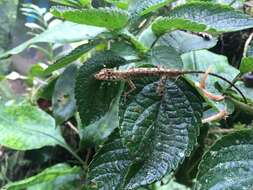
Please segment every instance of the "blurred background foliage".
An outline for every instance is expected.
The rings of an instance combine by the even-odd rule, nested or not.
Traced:
[[[0,44],[0,52],[2,52],[10,48],[11,46],[12,41],[11,36],[11,32],[15,24],[16,20],[17,10],[18,0],[0,0]],[[10,63],[10,60],[8,61],[5,60],[4,62],[9,62],[5,64],[0,64],[0,75],[4,75],[8,70],[8,67]],[[0,63],[2,62],[4,61],[0,61]]]
[[[0,53],[15,47],[49,28],[55,21],[47,13],[48,8],[53,4],[46,0],[0,0]],[[66,53],[71,48],[70,45],[61,46],[56,44],[44,43],[43,45],[33,46],[24,50],[22,53],[12,56],[11,58],[0,61],[0,97],[7,100],[17,100],[17,96],[28,93],[27,87],[33,88],[33,81],[37,84],[42,84],[44,78],[33,80],[37,75],[38,77],[42,69],[40,63],[49,64],[54,61],[58,55]],[[34,174],[43,167],[45,163],[58,161],[51,158],[59,158],[64,159],[66,156],[60,147],[56,149],[47,148],[37,151],[27,151],[26,153],[9,151],[4,158],[1,159],[1,146],[0,148],[0,186],[12,180],[22,179],[26,176],[30,176]],[[253,29],[226,34],[220,37],[218,44],[210,51],[227,56],[231,65],[238,67],[241,60],[245,42],[252,30]],[[243,9],[244,0],[213,0],[211,1],[232,5],[240,10]],[[205,51],[201,51],[193,55],[200,57],[200,65],[214,59],[205,58],[211,55],[223,60],[223,58]],[[41,101],[39,99],[37,104],[46,110],[50,106],[50,102],[45,100]],[[92,6],[97,7],[105,5],[110,1],[94,0]],[[43,24],[37,19],[27,13],[27,8],[33,9],[39,18],[43,20]],[[65,86],[68,91],[69,89],[64,80],[57,85],[60,93]],[[185,189],[181,186],[174,184],[160,188],[168,190],[168,186],[172,189]],[[251,1],[248,1],[245,12],[252,14]],[[53,90],[57,78],[52,78],[52,86],[47,86],[46,88]],[[58,103],[61,96],[59,93],[55,93],[56,97],[54,102]],[[65,135],[74,137],[67,140],[75,142],[76,134]],[[219,135],[213,136],[209,139],[212,142],[217,139]],[[245,124],[235,124],[235,128],[241,128]],[[52,92],[50,95],[40,94],[41,97],[52,97]],[[249,49],[249,56],[252,56],[252,50],[252,44]],[[193,57],[192,54],[187,54],[184,59]],[[32,7],[28,3],[32,3],[40,8]],[[228,120],[222,125],[226,126],[230,123]],[[239,118],[243,121],[242,117],[238,117],[239,113],[234,118]],[[69,81],[69,73],[68,75],[64,79]],[[30,164],[36,158],[37,163]],[[29,93],[32,94],[34,91],[30,89]],[[248,95],[252,95],[252,93],[244,93]],[[39,30],[37,30],[38,27],[43,27]],[[43,91],[50,93],[50,90]],[[9,74],[8,78],[4,77]],[[247,116],[245,120],[249,120]],[[26,78],[22,78],[24,75]]]

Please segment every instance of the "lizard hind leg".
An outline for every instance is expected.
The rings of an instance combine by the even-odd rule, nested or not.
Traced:
[[[128,84],[130,88],[128,91],[124,93],[124,98],[126,99],[128,95],[136,89],[136,87],[134,83],[132,83],[134,82],[129,79],[126,80],[126,81]]]

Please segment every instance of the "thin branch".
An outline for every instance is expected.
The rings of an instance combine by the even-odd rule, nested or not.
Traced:
[[[209,73],[209,75],[216,77],[226,82],[232,86],[230,87],[233,87],[242,97],[245,103],[247,104],[247,100],[246,98],[240,89],[227,79],[217,74],[213,73]],[[200,73],[198,74],[203,74],[206,72],[202,71],[185,71],[185,74],[197,74]]]
[[[247,51],[251,42],[253,38],[253,31],[249,36],[245,43],[244,48],[243,57],[246,57],[247,55]]]
[[[212,128],[207,132],[210,134],[218,134],[216,133],[221,134],[225,134],[230,133],[235,131],[235,129],[231,128],[233,129],[229,129],[217,128]]]
[[[207,118],[202,119],[202,123],[204,124],[205,123],[209,123],[215,121],[221,120],[222,119],[226,119],[228,117],[228,113],[224,110],[221,110],[219,113],[214,115]]]
[[[68,120],[67,124],[70,128],[71,129],[77,134],[79,134],[79,132],[77,128],[69,121]]]

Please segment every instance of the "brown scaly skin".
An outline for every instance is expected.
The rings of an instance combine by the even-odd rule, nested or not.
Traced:
[[[186,73],[183,71],[166,69],[162,68],[132,68],[126,71],[122,71],[111,69],[102,69],[99,73],[95,74],[95,78],[98,80],[122,80],[131,79],[136,77],[149,76],[162,76],[173,77],[177,77]]]

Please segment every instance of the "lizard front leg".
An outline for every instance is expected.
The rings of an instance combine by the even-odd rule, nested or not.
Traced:
[[[159,96],[163,96],[165,88],[165,85],[167,80],[167,76],[165,75],[161,76],[161,77],[158,83],[158,85],[156,91],[159,95]]]

